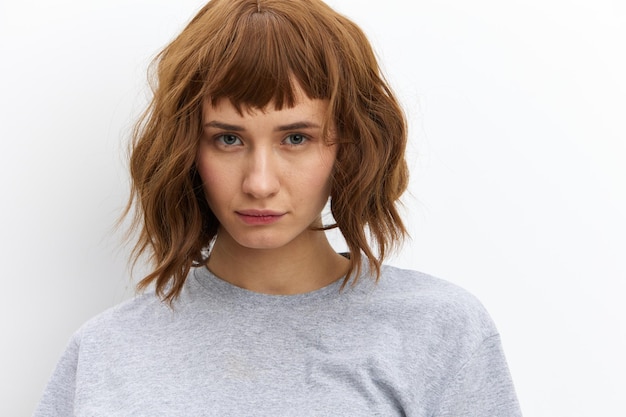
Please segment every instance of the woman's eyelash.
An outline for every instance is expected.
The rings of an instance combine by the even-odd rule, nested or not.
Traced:
[[[294,146],[300,145],[304,143],[310,139],[305,135],[301,134],[290,134],[282,141],[289,145]]]
[[[230,134],[224,134],[217,136],[216,140],[225,145],[231,146],[233,145],[237,145],[241,144],[241,139],[238,137],[234,135]]]
[[[299,146],[305,143],[311,139],[308,136],[303,134],[294,133],[288,135],[283,139],[281,143],[290,146]],[[242,145],[243,143],[242,139],[235,135],[231,134],[219,134],[221,135],[216,135],[215,140],[220,144],[226,146],[231,146]]]

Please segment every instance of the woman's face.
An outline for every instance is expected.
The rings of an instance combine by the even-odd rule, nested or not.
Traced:
[[[230,238],[243,247],[255,249],[273,249],[304,241],[310,236],[310,226],[319,223],[320,214],[329,196],[330,188],[330,178],[336,155],[336,145],[328,145],[322,135],[322,126],[327,105],[327,101],[310,99],[299,89],[295,107],[277,110],[270,104],[265,110],[253,109],[245,110],[241,116],[228,99],[219,100],[214,107],[207,99],[203,106],[203,134],[198,149],[196,162],[198,171],[202,179],[208,204],[220,223],[220,238]]]

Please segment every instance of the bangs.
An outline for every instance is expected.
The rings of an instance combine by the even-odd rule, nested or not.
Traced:
[[[310,99],[330,99],[332,83],[327,64],[337,60],[327,52],[328,47],[320,34],[319,22],[314,22],[312,17],[298,12],[296,4],[292,10],[286,10],[284,14],[273,9],[262,9],[259,13],[256,3],[237,17],[229,16],[221,29],[207,46],[213,50],[208,54],[211,58],[205,67],[203,95],[210,98],[213,105],[221,98],[228,98],[241,113],[243,107],[264,109],[271,102],[277,110],[286,107],[292,107],[296,104],[295,83],[299,86]],[[299,22],[294,22],[286,17],[295,15],[300,17]]]

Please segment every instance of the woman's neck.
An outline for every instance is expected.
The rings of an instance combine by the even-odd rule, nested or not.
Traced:
[[[213,245],[207,266],[215,275],[232,284],[259,293],[288,295],[309,292],[326,286],[344,276],[347,271],[349,262],[345,257],[336,253],[328,241],[324,232],[311,230],[304,233],[286,246],[274,249],[251,249],[240,245],[225,233],[219,233]]]

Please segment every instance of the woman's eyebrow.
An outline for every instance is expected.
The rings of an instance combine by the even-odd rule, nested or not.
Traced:
[[[279,126],[274,130],[277,131],[288,131],[292,130],[305,129],[320,128],[320,125],[317,124],[312,122],[306,121],[299,121],[301,122],[297,122],[289,124]]]
[[[320,125],[313,122],[305,121],[301,121],[283,125],[278,126],[273,130],[278,131],[288,131],[302,129],[309,129],[320,128]],[[210,127],[237,132],[241,132],[246,130],[244,127],[214,120],[206,123],[204,125],[205,128]]]
[[[223,130],[236,131],[238,132],[245,131],[245,128],[241,126],[235,125],[230,124],[217,121],[211,121],[204,124],[204,128],[211,127],[218,128]]]

